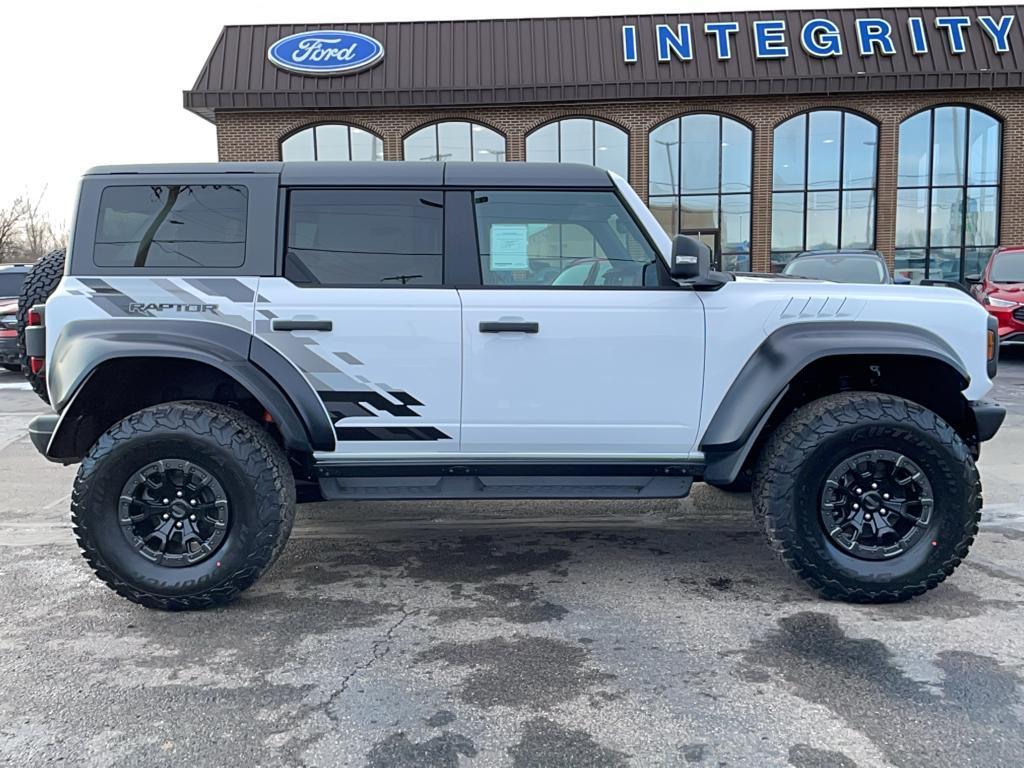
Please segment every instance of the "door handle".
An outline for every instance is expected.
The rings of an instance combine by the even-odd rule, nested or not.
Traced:
[[[482,333],[492,333],[515,332],[534,334],[539,333],[539,323],[526,321],[482,321],[479,325],[479,331]]]
[[[329,320],[294,320],[272,319],[272,330],[277,331],[333,331],[333,322]]]

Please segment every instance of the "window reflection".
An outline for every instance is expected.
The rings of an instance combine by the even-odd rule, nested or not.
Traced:
[[[547,124],[529,134],[526,139],[526,161],[531,162],[551,162],[578,163],[600,167],[626,178],[628,174],[628,136],[625,131],[613,125],[589,118],[568,118]]]
[[[750,270],[752,141],[751,130],[740,122],[716,114],[689,114],[660,125],[649,133],[648,149],[650,206],[668,234],[674,235],[681,230],[717,230],[717,243],[721,253],[723,269],[738,271]]]
[[[504,138],[497,132],[485,126],[466,121],[445,121],[426,126],[408,135],[403,142],[404,159],[411,161],[458,161],[489,162],[504,161],[506,149]]]
[[[281,143],[282,161],[368,161],[383,160],[383,139],[363,129],[343,124],[323,124],[309,127],[291,135]]]
[[[852,248],[873,248],[875,243],[875,211],[878,128],[868,120],[852,113],[836,110],[819,110],[795,116],[775,128],[773,144],[772,269],[778,271],[796,255],[805,250]]]
[[[998,120],[980,110],[959,106],[943,106],[930,109],[907,118],[900,126],[899,141],[896,237],[896,272],[916,282],[925,279],[963,280],[964,275],[982,271],[998,239],[1001,126]]]

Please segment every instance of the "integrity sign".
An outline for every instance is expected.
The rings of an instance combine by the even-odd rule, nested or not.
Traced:
[[[800,29],[787,29],[787,21],[778,19],[750,21],[749,42],[740,42],[745,36],[738,21],[705,22],[702,29],[692,30],[689,23],[655,25],[654,40],[641,40],[635,25],[623,25],[622,30],[622,52],[625,63],[636,63],[643,52],[649,49],[655,52],[659,63],[693,60],[694,34],[702,34],[710,38],[719,60],[731,60],[737,45],[750,44],[757,59],[786,59],[797,46],[807,55],[818,58],[844,56],[844,45],[853,46],[863,57],[896,55],[898,45],[904,45],[914,55],[926,55],[935,46],[946,46],[951,54],[962,55],[968,51],[968,30],[973,24],[981,29],[988,44],[999,54],[1009,52],[1016,15],[980,16],[938,16],[930,26],[922,17],[911,16],[906,21],[906,27],[896,27],[887,19],[875,17],[856,18],[852,29],[844,29],[828,18],[815,18],[805,22]]]

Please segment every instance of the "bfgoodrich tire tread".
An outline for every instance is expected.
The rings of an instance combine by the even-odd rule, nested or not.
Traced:
[[[18,354],[20,358],[22,371],[34,391],[42,400],[49,403],[45,379],[38,374],[32,373],[30,362],[26,353],[24,330],[26,326],[28,313],[32,306],[45,303],[56,288],[63,276],[65,264],[65,249],[58,249],[47,254],[34,265],[25,280],[19,297],[16,321]]]
[[[208,402],[180,401],[150,407],[128,416],[101,436],[84,459],[74,483],[71,505],[73,530],[85,559],[100,579],[119,595],[147,607],[165,610],[192,610],[227,604],[257,580],[281,553],[292,528],[295,511],[295,486],[286,456],[274,440],[250,418],[232,408]],[[97,536],[121,536],[121,531],[97,524],[102,518],[98,510],[91,510],[88,503],[105,462],[115,450],[140,437],[159,431],[168,431],[211,442],[228,451],[254,487],[256,528],[254,542],[245,557],[231,572],[219,573],[216,585],[191,594],[161,595],[143,589],[124,580],[96,547]]]
[[[980,477],[970,452],[955,430],[932,411],[897,396],[865,392],[850,392],[828,396],[796,410],[778,426],[763,449],[755,472],[753,495],[755,518],[762,524],[771,547],[794,572],[826,598],[864,603],[897,602],[917,596],[937,586],[959,566],[977,535],[982,499]],[[940,477],[928,476],[933,485],[956,489],[956,496],[943,506],[944,512],[956,516],[945,529],[952,532],[921,567],[885,585],[867,585],[823,564],[830,560],[823,548],[833,546],[797,532],[798,480],[800,470],[824,441],[869,425],[877,435],[897,439],[902,435],[917,435],[945,457]]]

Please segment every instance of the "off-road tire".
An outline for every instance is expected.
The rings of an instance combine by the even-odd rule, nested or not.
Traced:
[[[258,579],[280,554],[290,533],[295,515],[295,484],[285,455],[273,438],[252,419],[233,409],[209,402],[179,401],[150,407],[130,415],[106,431],[91,448],[76,476],[71,505],[73,529],[84,557],[100,579],[119,595],[147,607],[165,610],[199,609],[228,604]],[[226,491],[230,512],[226,537],[212,555],[198,563],[173,568],[149,561],[130,545],[119,524],[118,498],[126,481],[148,463],[161,459],[184,459],[200,464],[213,474]]]
[[[797,409],[779,425],[764,446],[755,471],[753,491],[755,518],[764,526],[770,545],[791,569],[826,598],[865,603],[898,602],[933,589],[955,570],[967,553],[978,530],[982,500],[980,479],[968,447],[950,425],[927,408],[893,395],[864,392],[850,392],[828,396]],[[843,460],[861,450],[898,450],[922,469],[933,489],[934,505],[927,534],[904,552],[888,560],[864,560],[846,553],[829,536],[819,516],[821,494],[827,474]]]
[[[33,373],[26,353],[24,333],[29,310],[36,305],[45,303],[56,288],[63,276],[65,264],[65,249],[58,249],[47,254],[36,263],[26,277],[18,301],[16,320],[18,353],[21,361],[21,369],[33,390],[45,402],[49,403],[45,379],[42,375]]]

